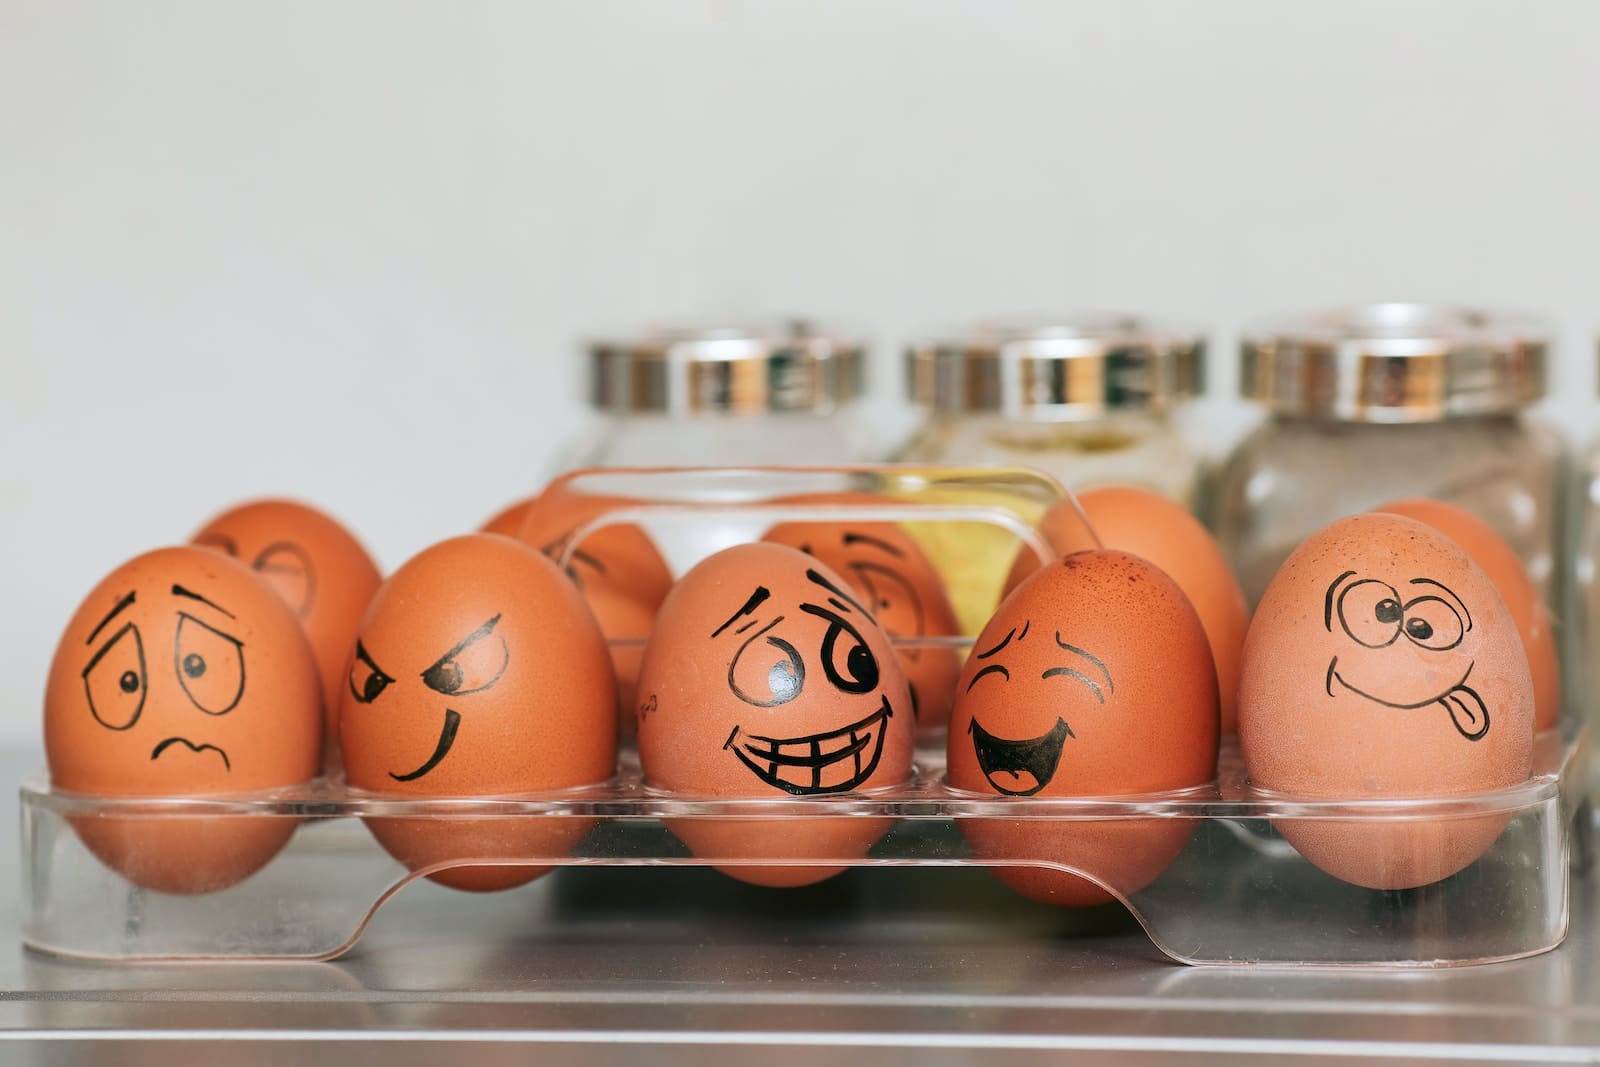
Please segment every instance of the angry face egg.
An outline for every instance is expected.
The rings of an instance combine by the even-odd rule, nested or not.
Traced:
[[[615,694],[605,641],[577,590],[551,561],[518,541],[497,535],[472,534],[441,542],[415,556],[382,585],[362,621],[349,665],[341,718],[345,771],[352,786],[379,793],[423,797],[465,797],[556,790],[605,781],[614,773],[617,747]],[[386,849],[413,870],[443,863],[459,864],[430,874],[436,881],[461,889],[494,890],[530,881],[546,868],[515,865],[514,861],[563,855],[593,825],[589,820],[551,817],[508,819],[370,819],[368,826]],[[474,860],[499,861],[499,866],[468,864]]]
[[[913,731],[909,692],[887,636],[840,576],[818,560],[781,544],[748,544],[726,549],[701,562],[684,576],[662,605],[639,675],[638,749],[645,780],[653,788],[708,797],[801,798],[822,797],[901,783],[911,775]],[[887,821],[870,818],[804,818],[791,814],[779,821],[679,819],[669,825],[692,850],[740,879],[768,885],[799,885],[822,880],[841,869],[822,861],[857,858],[887,830]],[[752,860],[800,860],[787,866],[747,865]]]
[[[1205,633],[1193,608],[1176,583],[1151,563],[1125,552],[1098,550],[1075,553],[1037,571],[1013,591],[978,638],[959,680],[947,743],[947,780],[958,789],[1007,797],[1089,797],[1152,793],[1201,786],[1212,781],[1216,768],[1219,722],[1215,676]],[[1031,859],[1072,869],[1094,879],[1034,865],[996,866],[995,874],[1025,896],[1063,906],[1087,906],[1112,900],[1109,889],[1126,896],[1153,881],[1180,851],[1194,828],[1187,820],[1019,821],[963,819],[961,828],[979,857],[1019,863]]]
[[[73,791],[121,796],[176,797],[252,791],[306,782],[319,772],[323,737],[320,686],[312,652],[291,611],[244,565],[203,548],[175,547],[144,554],[116,569],[90,593],[69,623],[51,666],[45,697],[45,747],[54,786]],[[204,893],[236,883],[272,859],[295,829],[293,819],[154,818],[81,820],[75,827],[87,847],[109,866],[143,887],[169,893]]]
[[[1533,687],[1527,659],[1510,613],[1489,579],[1461,548],[1428,526],[1397,515],[1368,514],[1341,519],[1306,540],[1284,563],[1266,590],[1246,639],[1240,694],[1239,744],[1251,781],[1258,787],[1298,795],[1360,799],[1440,796],[1509,786],[1527,779],[1531,767],[1534,725]],[[1370,888],[1399,889],[1435,882],[1472,863],[1495,841],[1507,818],[1341,821],[1283,820],[1278,828],[1309,861],[1337,878]]]

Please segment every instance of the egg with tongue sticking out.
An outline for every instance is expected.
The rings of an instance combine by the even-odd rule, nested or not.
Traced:
[[[889,828],[887,819],[817,813],[823,806],[796,802],[899,784],[910,777],[914,727],[907,684],[887,635],[837,572],[794,548],[775,544],[745,544],[712,555],[685,574],[662,604],[640,668],[637,715],[639,757],[646,783],[653,789],[706,798],[769,799],[774,819],[677,818],[667,823],[695,854],[740,880],[777,887],[822,881],[865,852]]]

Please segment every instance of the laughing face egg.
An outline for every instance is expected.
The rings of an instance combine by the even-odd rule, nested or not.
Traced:
[[[1284,563],[1266,590],[1247,635],[1240,691],[1240,747],[1251,781],[1258,787],[1297,795],[1359,799],[1440,796],[1505,787],[1527,780],[1531,770],[1535,700],[1528,661],[1512,617],[1490,580],[1459,546],[1428,526],[1396,515],[1366,514],[1339,520],[1305,541]],[[1471,819],[1426,819],[1359,822],[1282,820],[1278,829],[1310,862],[1340,879],[1370,888],[1401,889],[1437,881],[1472,863],[1491,845],[1507,821],[1505,816]]]
[[[253,791],[305,782],[320,770],[323,733],[317,662],[293,614],[247,566],[208,550],[179,546],[147,553],[117,568],[90,593],[68,625],[51,667],[45,697],[45,747],[54,787],[79,792],[138,797],[178,797]],[[242,879],[270,860],[293,833],[294,820],[268,817],[252,820],[197,818],[100,818],[74,823],[81,839],[104,863],[143,887],[174,894],[219,890]]]
[[[360,790],[414,797],[466,797],[556,790],[605,781],[614,771],[617,746],[615,695],[606,643],[578,591],[551,561],[515,539],[474,533],[433,545],[402,566],[378,591],[360,625],[349,667],[340,723],[347,779]],[[510,865],[512,860],[562,856],[592,825],[588,820],[554,817],[510,819],[370,819],[368,825],[385,848],[412,870],[476,859],[498,861],[504,865],[462,865],[436,871],[430,877],[454,888],[489,891],[527,882],[546,868]]]
[[[683,577],[662,606],[639,677],[638,748],[646,783],[653,788],[706,797],[764,798],[780,807],[791,798],[821,798],[901,783],[910,776],[913,736],[909,693],[888,638],[840,575],[796,549],[773,543],[731,547],[704,560]],[[858,817],[800,818],[791,813],[781,821],[673,819],[670,827],[695,852],[738,878],[766,885],[799,885],[822,880],[840,869],[820,861],[858,858],[888,827],[884,820]],[[746,865],[749,860],[795,859],[812,865]]]
[[[1147,561],[1122,551],[1076,552],[1033,573],[1005,600],[977,641],[960,678],[948,736],[947,773],[951,787],[1004,798],[1109,796],[1151,793],[1202,786],[1215,776],[1219,729],[1217,686],[1206,634],[1192,606],[1174,581]],[[1063,871],[1029,866],[995,866],[999,879],[1031,898],[1064,906],[1089,906],[1137,891],[1156,878],[1180,851],[1194,828],[1187,820],[1017,821],[964,819],[960,826],[979,858],[1056,863],[1091,876],[1094,882]]]

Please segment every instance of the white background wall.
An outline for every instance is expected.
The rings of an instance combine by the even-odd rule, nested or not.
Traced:
[[[1554,416],[1582,437],[1595,394],[1593,344],[1600,308],[1600,5],[1579,0],[1524,3],[1403,0],[989,3],[652,0],[634,3],[0,2],[0,604],[0,738],[35,744],[44,671],[61,627],[87,589],[124,557],[186,536],[213,510],[250,494],[293,493],[335,510],[391,566],[533,486],[553,447],[578,427],[575,335],[665,317],[795,310],[862,323],[888,346],[909,332],[1004,311],[1084,307],[1147,309],[1215,325],[1217,395],[1236,387],[1230,342],[1239,321],[1261,312],[1372,298],[1445,298],[1548,312],[1561,326]],[[878,375],[883,398],[899,383],[888,361]]]

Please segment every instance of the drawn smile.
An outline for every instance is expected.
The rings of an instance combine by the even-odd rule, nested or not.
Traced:
[[[1050,731],[1036,738],[1020,740],[1006,740],[991,734],[974,719],[969,724],[969,732],[980,768],[991,785],[1001,794],[1013,796],[1030,796],[1039,792],[1055,775],[1067,737],[1076,737],[1064,719],[1059,717]],[[1003,784],[996,776],[1007,776],[1010,784]]]
[[[881,757],[885,739],[884,724],[893,716],[887,697],[881,697],[881,707],[869,716],[835,731],[788,739],[742,734],[737,725],[722,748],[729,750],[764,783],[796,795],[810,795],[843,792],[854,789],[872,775]]]
[[[166,739],[157,744],[153,749],[150,757],[153,762],[172,746],[179,745],[194,753],[200,753],[206,751],[215,752],[222,760],[227,771],[231,772],[231,763],[223,748],[210,744],[196,744],[186,738],[173,736]]]
[[[452,709],[445,709],[445,720],[434,751],[424,764],[412,772],[402,775],[390,772],[390,777],[399,782],[409,782],[420,778],[433,770],[448,754],[455,740],[461,719],[460,714]]]
[[[1407,703],[1391,701],[1364,691],[1345,680],[1337,671],[1338,656],[1330,661],[1326,682],[1326,692],[1332,697],[1332,685],[1336,681],[1345,689],[1367,700],[1385,707],[1398,710],[1416,710],[1437,704],[1445,709],[1458,732],[1468,740],[1477,741],[1486,735],[1490,726],[1489,712],[1480,695],[1466,684],[1476,662],[1469,664],[1460,681],[1440,694],[1420,701]]]

